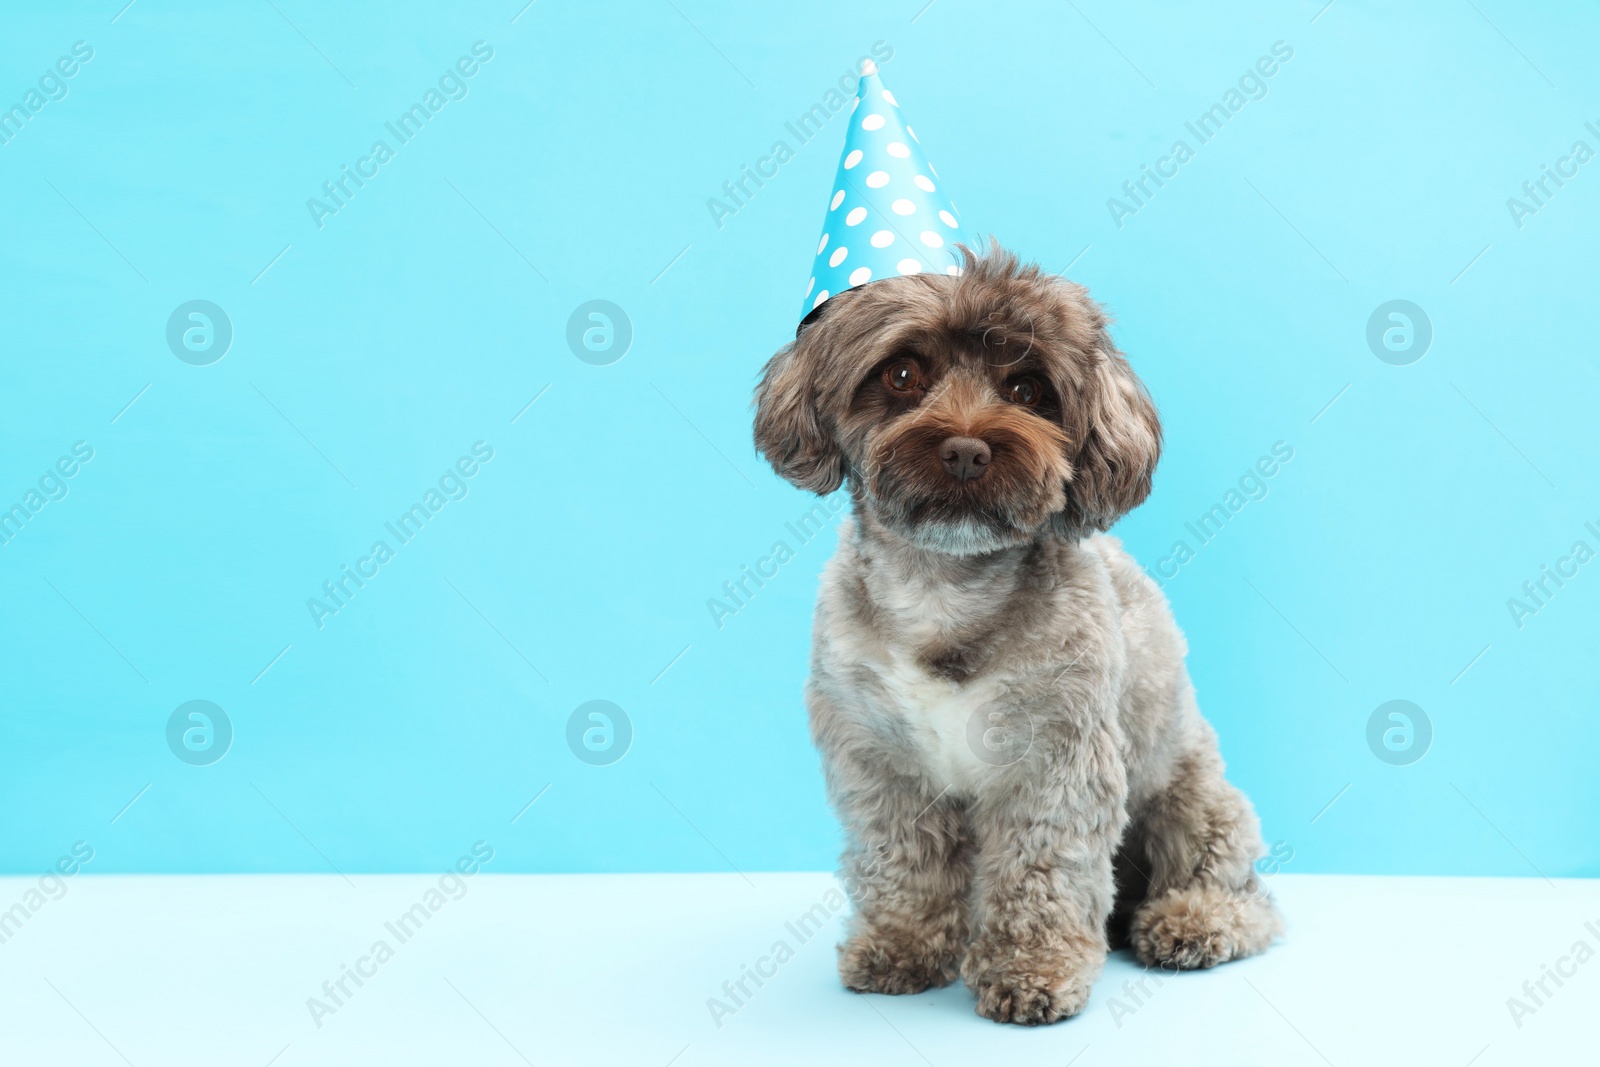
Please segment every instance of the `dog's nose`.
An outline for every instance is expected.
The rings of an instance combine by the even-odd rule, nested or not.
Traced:
[[[958,480],[963,481],[979,478],[984,474],[991,459],[990,449],[983,441],[975,438],[958,436],[947,438],[940,447],[940,454],[947,471]]]

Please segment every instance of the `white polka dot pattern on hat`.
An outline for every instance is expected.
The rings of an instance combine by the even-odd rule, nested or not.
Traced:
[[[924,273],[956,276],[960,269],[955,244],[974,244],[962,231],[951,199],[935,180],[937,173],[924,154],[920,141],[907,124],[899,101],[884,85],[870,62],[864,68],[844,134],[845,143],[824,230],[816,252],[802,315],[809,313],[838,292],[901,275]],[[865,227],[854,240],[832,241],[836,230],[842,238],[856,227]]]

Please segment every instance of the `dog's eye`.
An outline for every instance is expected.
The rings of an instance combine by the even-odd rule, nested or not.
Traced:
[[[1008,402],[1029,407],[1037,406],[1044,396],[1044,389],[1037,379],[1025,376],[1013,379],[1004,385],[1004,395]]]
[[[894,392],[907,393],[921,388],[923,384],[921,369],[915,361],[908,359],[902,359],[894,362],[885,368],[882,378],[884,385]]]

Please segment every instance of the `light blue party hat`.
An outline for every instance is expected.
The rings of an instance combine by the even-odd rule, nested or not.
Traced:
[[[959,242],[974,246],[961,227],[959,216],[892,93],[885,88],[874,62],[864,62],[857,95],[850,114],[844,150],[815,258],[813,273],[802,304],[802,320],[837,293],[881,279],[924,272],[958,274],[961,259],[954,246]]]

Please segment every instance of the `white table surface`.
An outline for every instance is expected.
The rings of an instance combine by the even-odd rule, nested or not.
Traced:
[[[1280,875],[1270,881],[1288,919],[1288,936],[1264,956],[1202,973],[1167,976],[1135,997],[1124,986],[1142,973],[1126,954],[1112,957],[1083,1016],[1045,1029],[1004,1027],[979,1018],[963,986],[903,998],[853,995],[841,989],[833,967],[839,921],[803,943],[787,926],[837,884],[826,874],[514,876],[482,874],[470,879],[403,943],[385,927],[438,883],[424,876],[77,876],[0,943],[0,1064],[165,1065],[636,1064],[655,1067],[719,1064],[1051,1065],[1206,1064],[1335,1067],[1380,1064],[1496,1065],[1600,1062],[1600,955],[1580,963],[1569,955],[1580,940],[1600,954],[1600,882]],[[718,1027],[706,1002],[782,939],[794,954]],[[381,938],[394,952],[317,1023],[307,1003],[346,964],[355,966]],[[1547,965],[1571,972],[1519,1026],[1506,1003]],[[0,910],[22,900],[37,879],[0,878]]]

